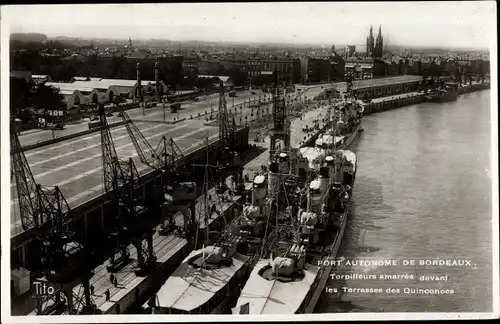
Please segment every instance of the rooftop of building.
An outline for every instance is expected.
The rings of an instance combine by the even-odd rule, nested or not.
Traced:
[[[353,56],[346,59],[346,63],[348,62],[365,63],[373,63],[374,61],[375,60],[371,57],[366,57],[360,58],[362,57],[355,57]]]
[[[199,78],[218,78],[223,82],[227,82],[230,77],[229,76],[225,76],[209,75],[198,75]]]
[[[32,79],[46,79],[51,78],[47,75],[32,75]]]
[[[354,88],[359,90],[359,89],[376,87],[390,85],[394,85],[414,82],[418,82],[422,80],[422,76],[410,75],[404,75],[400,76],[388,77],[383,78],[379,78],[360,80],[356,80]]]
[[[91,91],[95,88],[91,87],[87,87],[79,85],[77,85],[73,83],[52,82],[48,82],[44,84],[51,87],[57,88],[61,91],[73,91],[77,90],[84,91]]]

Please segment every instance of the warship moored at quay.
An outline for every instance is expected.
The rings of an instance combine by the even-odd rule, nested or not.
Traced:
[[[256,270],[261,277],[262,262],[267,262],[269,255],[278,255],[277,262],[282,259],[281,253],[298,258],[300,268],[305,265],[303,257],[306,252],[308,262],[305,283],[309,282],[312,275],[311,287],[303,297],[310,302],[315,292],[321,290],[321,279],[315,278],[319,271],[312,265],[325,257],[331,257],[339,248],[345,227],[347,208],[357,165],[354,153],[345,150],[357,136],[361,128],[362,107],[354,100],[346,100],[334,105],[330,102],[326,119],[328,126],[324,134],[317,139],[315,147],[290,148],[285,129],[273,128],[277,133],[283,135],[284,147],[269,154],[269,162],[247,187],[249,199],[244,203],[240,215],[235,217],[215,240],[207,239],[202,247],[190,253],[159,290],[144,306],[144,312],[158,314],[222,314],[231,312],[231,308],[242,300],[247,286],[264,288],[268,284],[256,281]],[[275,88],[274,112],[287,107]],[[307,158],[301,151],[311,149],[317,153],[313,158],[309,151]],[[326,199],[328,207],[320,202]],[[294,241],[293,237],[300,237],[300,241]],[[323,166],[316,168],[319,160]],[[280,275],[287,270],[280,269]],[[274,273],[265,270],[266,275]],[[291,271],[301,272],[302,268]],[[286,259],[290,266],[291,259]],[[317,208],[324,207],[322,212]],[[288,120],[283,125],[290,124]]]
[[[443,82],[441,86],[433,89],[426,93],[425,97],[426,101],[433,102],[450,102],[458,100],[459,90],[459,85],[454,82]]]
[[[275,229],[277,240],[272,251],[265,257],[259,260],[242,290],[235,307],[231,310],[233,314],[287,314],[312,313],[330,274],[332,266],[322,267],[321,263],[336,256],[341,245],[347,222],[349,201],[350,202],[357,169],[356,155],[347,149],[361,130],[362,106],[352,97],[335,111],[332,126],[323,137],[317,140],[315,148],[301,148],[302,153],[309,149],[307,158],[310,163],[308,178],[304,186],[297,190],[294,201],[294,208],[291,208],[285,225],[276,224]],[[344,124],[344,116],[348,116],[348,122]],[[329,141],[324,140],[327,134]]]
[[[219,164],[229,160],[240,145],[241,158],[245,157],[249,128],[236,129],[230,113],[224,113],[217,117],[220,131],[219,138],[184,156],[172,141],[163,140],[159,150],[146,147],[147,142],[124,112],[123,124],[129,134],[134,133],[137,141],[132,143],[139,153],[141,144],[145,153],[133,162],[141,161],[136,172],[130,160],[114,162],[110,132],[101,130],[101,142],[106,144],[107,164],[118,171],[115,185],[111,176],[104,195],[82,205],[70,195],[66,204],[62,193],[74,190],[68,186],[40,193],[37,199],[42,199],[52,222],[58,223],[57,208],[46,205],[61,199],[63,226],[42,235],[46,241],[61,234],[71,223],[70,241],[64,243],[70,255],[81,255],[86,248],[90,250],[88,268],[79,267],[75,257],[68,257],[68,263],[54,275],[47,267],[51,259],[44,259],[43,273],[33,271],[31,275],[38,282],[57,283],[61,296],[74,294],[72,305],[64,299],[40,299],[40,304],[17,314],[68,314],[97,313],[107,314],[143,312],[196,314],[246,313],[271,313],[312,313],[331,268],[319,266],[315,263],[337,254],[345,226],[341,211],[332,212],[328,209],[340,201],[334,193],[351,193],[352,184],[341,182],[343,172],[336,170],[327,191],[334,196],[326,195],[319,183],[325,182],[327,164],[333,162],[337,168],[356,168],[355,156],[346,151],[356,141],[362,131],[361,118],[372,105],[379,105],[378,101],[363,103],[354,96],[316,100],[320,110],[312,127],[302,130],[294,145],[290,145],[289,122],[283,97],[274,93],[272,116],[277,118],[271,134],[271,144],[281,140],[283,148],[270,147],[266,157],[269,162],[258,166],[260,173],[245,180],[238,162]],[[300,305],[292,303],[288,309],[273,310],[269,300],[265,306],[246,304],[244,292],[257,279],[255,269],[266,264],[271,268],[263,275],[277,288],[300,268],[312,278],[309,269],[316,269],[313,282],[301,281],[302,295]],[[318,232],[319,239],[314,247],[313,238],[296,239],[304,231],[299,222],[323,224],[325,216],[306,203],[309,196],[314,198],[318,193],[325,194],[325,213],[330,213],[329,219],[338,219],[329,225],[331,237],[315,225],[309,230]],[[134,232],[127,232],[115,224],[121,222],[131,227],[138,219],[148,220]],[[210,180],[210,186],[217,183],[215,190],[197,186],[208,171],[216,180]],[[96,244],[102,241],[101,233],[93,232],[102,221],[102,227],[112,231],[104,239],[112,247]],[[29,175],[27,162],[21,155],[16,156],[16,168]],[[173,287],[175,292],[169,300],[163,298],[161,287]],[[99,220],[91,205],[106,204]],[[13,239],[19,243],[36,230],[29,229]],[[20,143],[12,142],[13,155],[23,152]],[[107,278],[112,273],[119,281],[120,288]],[[487,83],[468,86],[473,90],[488,87]],[[51,173],[38,167],[33,175],[37,181],[37,173]],[[133,204],[121,203],[126,199],[133,192]],[[30,245],[30,262],[33,258],[35,238]],[[115,219],[110,210],[114,209],[123,215]],[[283,266],[273,263],[275,258],[282,258]],[[184,174],[180,165],[193,169]],[[200,284],[210,288],[201,293]],[[24,182],[18,171],[16,181]],[[235,189],[228,189],[232,181],[236,183]],[[459,87],[460,94],[470,88]],[[111,127],[101,120],[104,129]],[[229,174],[236,175],[231,179],[224,179]],[[26,195],[25,185],[23,191],[17,196]],[[269,290],[268,298],[277,290]],[[90,231],[93,235],[90,241],[87,236]],[[213,127],[204,124],[203,130]],[[16,199],[13,204],[25,203]],[[159,160],[152,167],[151,160]],[[29,176],[28,183],[36,183]],[[304,253],[306,263],[300,261]],[[36,212],[25,208],[23,212]],[[150,184],[143,184],[154,177]],[[320,127],[318,121],[327,125]],[[42,160],[35,164],[42,166]]]

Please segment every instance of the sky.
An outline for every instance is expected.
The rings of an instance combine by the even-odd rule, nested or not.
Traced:
[[[348,44],[365,46],[370,25],[374,26],[375,37],[380,24],[385,41],[394,45],[487,49],[496,39],[496,3],[492,1],[458,2],[387,2],[343,3],[339,2],[299,3],[185,3],[167,4],[59,5],[36,5],[8,6],[2,8],[2,18],[10,27],[10,32],[36,32],[45,34],[49,37],[61,36],[91,38],[150,39],[221,41],[250,43],[259,42],[273,42],[307,44],[321,44],[328,46],[335,44]]]

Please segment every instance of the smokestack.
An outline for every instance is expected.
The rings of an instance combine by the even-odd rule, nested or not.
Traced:
[[[140,75],[140,64],[138,61],[136,66],[137,80],[137,93],[140,101],[142,102],[142,87]]]
[[[161,100],[161,94],[162,96],[161,89],[159,73],[159,64],[158,59],[155,63],[155,79],[156,91],[159,101]]]

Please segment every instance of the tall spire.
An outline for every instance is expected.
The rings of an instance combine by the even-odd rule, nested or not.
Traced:
[[[367,49],[368,54],[373,53],[373,51],[375,47],[375,42],[373,34],[373,28],[374,27],[370,26],[370,31],[368,43],[368,51]]]
[[[379,25],[379,29],[378,34],[376,39],[375,48],[375,55],[378,57],[382,57],[383,53],[383,39],[381,29],[381,25]]]

